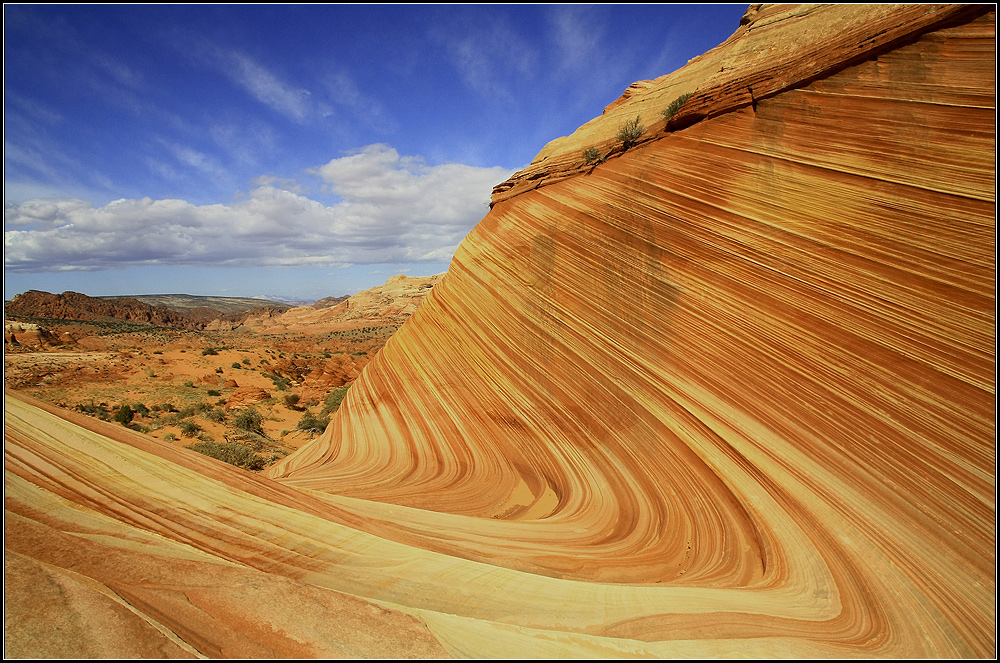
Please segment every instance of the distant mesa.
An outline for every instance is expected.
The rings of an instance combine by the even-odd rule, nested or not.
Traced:
[[[279,309],[290,308],[294,305],[287,302],[261,298],[248,298],[186,295],[182,294],[167,294],[155,295],[141,295],[110,297],[101,297],[101,299],[134,299],[155,306],[160,306],[181,312],[190,312],[202,309],[215,312],[215,314],[234,314],[257,308],[272,308]]]
[[[379,324],[401,324],[414,311],[442,275],[427,277],[411,277],[400,275],[389,279],[386,284],[351,296],[327,297],[310,306],[297,306],[253,298],[232,298],[184,295],[146,295],[122,298],[112,297],[94,297],[68,291],[58,295],[35,290],[20,294],[5,304],[5,315],[16,320],[68,320],[96,322],[120,321],[139,324],[205,331],[228,331],[241,330],[275,333],[307,327],[315,334],[317,324],[335,328],[355,327],[366,321]]]
[[[258,300],[236,299],[223,303],[224,298],[210,297],[201,298],[185,295],[157,295],[121,298],[93,297],[70,291],[58,295],[32,289],[5,303],[5,315],[10,318],[68,320],[95,322],[121,321],[139,324],[197,330],[205,328],[215,320],[223,320],[237,324],[253,311],[281,311],[290,307],[283,304]],[[221,305],[223,310],[206,304]]]

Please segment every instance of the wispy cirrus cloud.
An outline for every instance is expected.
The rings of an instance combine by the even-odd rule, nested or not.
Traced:
[[[534,78],[537,74],[539,58],[537,49],[504,19],[498,17],[487,25],[471,24],[461,31],[432,33],[443,48],[464,82],[469,88],[486,97],[508,101],[514,100],[510,86],[505,83],[511,76]]]
[[[559,5],[548,8],[547,14],[549,30],[548,39],[554,72],[558,81],[581,90],[604,89],[625,77],[638,56],[628,48],[628,44],[612,38],[609,34],[609,22],[606,16],[602,16],[603,6]]]
[[[215,178],[223,182],[228,176],[228,172],[217,157],[176,142],[163,140],[163,143],[176,160],[188,168],[193,169],[203,175]]]
[[[600,43],[604,43],[604,33],[603,26],[590,24],[585,18],[582,7],[570,5],[562,5],[551,9],[550,20],[552,31],[551,35],[558,71],[578,71],[584,68],[592,69]]]
[[[457,164],[427,166],[419,157],[403,157],[387,145],[377,144],[319,166],[314,171],[341,201],[329,206],[304,195],[296,183],[262,176],[244,200],[228,204],[196,205],[183,200],[122,199],[101,207],[77,199],[31,200],[5,206],[5,271],[18,272],[113,269],[141,265],[225,266],[337,266],[361,264],[439,262],[448,261],[461,240],[486,213],[491,188],[512,173],[504,168],[480,168]]]
[[[355,122],[370,130],[376,130],[382,133],[391,133],[396,130],[397,124],[388,110],[371,96],[363,92],[357,83],[350,75],[343,71],[332,71],[323,80],[323,85],[330,98],[332,104],[347,111]]]
[[[241,88],[259,102],[289,119],[301,124],[318,112],[309,90],[295,85],[282,79],[275,73],[245,54],[237,51],[226,51],[218,49],[211,52],[213,63],[232,83]]]

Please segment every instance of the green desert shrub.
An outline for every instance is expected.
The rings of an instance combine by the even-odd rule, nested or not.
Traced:
[[[321,434],[330,423],[330,417],[321,415],[317,416],[307,411],[297,424],[296,429],[302,431],[312,434]]]
[[[197,403],[183,407],[178,413],[178,418],[182,419],[206,412],[212,408],[212,404],[202,401]]]
[[[213,408],[214,409],[207,410],[204,414],[205,417],[211,421],[218,423],[222,423],[226,421],[227,415],[225,411],[221,409]]]
[[[258,471],[264,468],[266,461],[258,456],[251,447],[237,442],[228,442],[220,443],[212,441],[201,441],[185,447],[202,454],[251,471]]]
[[[122,405],[117,411],[113,417],[114,421],[126,426],[131,422],[134,416],[133,410],[127,405]]]
[[[645,127],[641,123],[641,116],[637,115],[635,119],[626,122],[620,126],[616,137],[622,144],[624,149],[630,149],[645,131]]]
[[[600,163],[601,159],[600,150],[596,147],[589,147],[583,151],[583,155],[588,166],[593,164]]]
[[[285,391],[290,384],[291,379],[280,375],[267,373],[263,373],[263,375],[271,380],[275,386],[276,390],[281,391]]]
[[[183,420],[178,423],[182,436],[187,437],[193,437],[203,429],[195,422],[188,420]]]
[[[678,112],[683,105],[692,95],[692,93],[686,93],[681,95],[673,101],[661,112],[667,122]]]
[[[88,404],[80,403],[75,406],[75,409],[91,416],[99,416],[103,415],[103,418],[107,418],[108,413],[104,404],[98,405],[92,401]]]
[[[241,410],[234,415],[232,421],[232,425],[239,430],[264,436],[262,427],[262,423],[264,419],[263,415],[253,407],[249,407]]]
[[[328,394],[325,400],[324,406],[321,411],[321,415],[327,415],[336,412],[339,408],[351,385],[346,385],[335,389]]]

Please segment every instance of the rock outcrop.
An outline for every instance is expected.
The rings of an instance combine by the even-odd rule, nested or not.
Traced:
[[[336,297],[326,297],[319,300],[313,304],[313,308],[320,309],[332,307],[350,299],[349,295],[344,296]]]
[[[994,654],[995,438],[995,29],[990,8],[919,6],[763,7],[723,46],[669,77],[634,88],[605,115],[545,149],[533,166],[497,190],[492,211],[462,243],[444,280],[363,372],[325,435],[271,470],[286,485],[408,508],[408,523],[361,525],[373,532],[404,530],[425,546],[513,570],[607,587],[643,587],[609,616],[580,627],[585,633],[663,643],[682,641],[700,656],[729,651],[723,643],[743,642],[750,655],[828,656],[834,650],[882,656],[988,656]],[[635,146],[585,168],[580,150],[614,133],[621,118],[648,117],[688,90],[695,92],[666,128],[653,125]],[[551,620],[506,618],[524,626],[553,629],[567,617],[558,609]],[[440,530],[437,513],[447,514],[476,536]],[[463,612],[472,618],[497,619],[497,608],[487,602]]]
[[[264,400],[271,398],[271,394],[267,390],[257,387],[238,387],[233,393],[229,395],[224,406],[224,410],[231,410],[251,407],[259,403]],[[223,382],[220,378],[219,382]]]
[[[9,322],[4,320],[4,340],[6,349],[12,349],[23,347],[38,349],[72,343],[72,338],[67,334],[60,338],[45,328],[36,324],[21,322]]]
[[[259,477],[94,419],[54,416],[50,407],[5,397],[5,654],[17,656],[453,656],[530,658],[635,657],[995,657],[995,14],[992,6],[754,6],[730,41],[670,76],[635,86],[600,118],[547,147],[528,170],[497,190],[491,212],[462,243],[446,275],[353,384],[327,432]],[[625,149],[610,140],[622,118],[650,117],[693,88],[694,94],[675,115]],[[602,140],[602,161],[585,165],[580,151]]]
[[[327,298],[328,305],[301,306],[282,312],[272,312],[249,317],[242,322],[241,328],[248,331],[271,334],[292,333],[320,333],[324,331],[339,331],[360,328],[366,325],[377,326],[401,325],[418,307],[434,286],[444,275],[424,277],[393,276],[384,284],[345,298]],[[341,300],[333,304],[334,299]]]

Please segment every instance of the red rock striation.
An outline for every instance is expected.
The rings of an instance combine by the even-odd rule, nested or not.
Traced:
[[[19,400],[5,398],[6,654],[46,656],[441,656],[540,658],[625,657],[995,657],[995,16],[991,6],[759,6],[727,43],[667,77],[633,87],[626,98],[572,136],[550,144],[529,171],[498,190],[492,210],[461,245],[447,274],[357,379],[325,434],[259,477],[95,420],[64,421]],[[694,84],[696,92],[667,127],[652,128],[636,145],[583,168],[580,150],[613,134],[621,119],[657,112]]]

